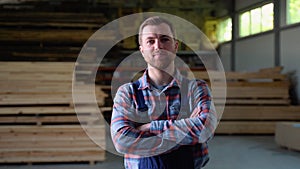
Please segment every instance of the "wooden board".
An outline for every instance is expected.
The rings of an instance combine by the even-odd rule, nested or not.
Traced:
[[[6,27],[25,28],[42,28],[46,27],[55,28],[68,28],[87,29],[98,29],[102,26],[101,24],[89,23],[70,23],[56,22],[52,21],[44,22],[42,21],[38,22],[22,21],[18,22],[8,21],[0,21],[0,25]]]
[[[48,125],[44,126],[24,125],[18,125],[14,126],[10,125],[2,125],[0,129],[1,138],[0,141],[13,141],[15,140],[16,142],[23,141],[28,141],[32,140],[34,141],[41,140],[45,141],[46,140],[51,141],[55,140],[59,141],[64,140],[88,140],[90,139],[84,131],[83,128],[84,127],[91,133],[95,134],[95,139],[100,140],[104,138],[105,137],[101,137],[105,134],[105,126],[103,125],[84,126],[78,125]]]
[[[54,115],[58,114],[69,115],[73,115],[76,113],[74,107],[58,106],[35,106],[33,107],[0,107],[0,115],[25,115],[50,115],[54,114]],[[98,110],[96,107],[88,105],[81,105],[75,108],[81,114],[91,114],[98,113],[100,109],[100,111],[111,111],[112,108],[110,107],[100,107]]]
[[[39,72],[50,72],[65,73],[69,73],[73,71],[74,69],[75,63],[73,62],[0,62],[0,73],[5,72],[32,72],[30,73]]]
[[[273,120],[281,121],[284,120],[299,120],[300,122],[300,106],[225,106],[224,112],[223,112],[222,116],[222,120]]]
[[[47,42],[58,43],[79,43],[82,45],[92,36],[95,31],[93,30],[63,30],[59,31],[55,30],[25,30],[21,31],[17,30],[2,30],[4,29],[0,30],[0,37],[1,41],[10,42],[16,42],[14,41],[23,42],[38,42],[43,43]],[[93,40],[106,41],[110,43],[111,42],[115,39],[114,34],[116,34],[112,31],[108,31],[104,34],[103,32],[101,35],[97,36],[93,36]],[[76,36],[76,35],[80,35],[81,36]]]
[[[275,132],[275,128],[276,122],[272,121],[221,121],[217,128],[215,132],[217,134],[274,134]]]
[[[265,106],[279,105],[286,106],[290,104],[290,100],[288,99],[248,99],[250,98],[243,99],[245,98],[240,99],[236,99],[228,98],[230,99],[226,99],[226,105],[245,105],[260,106],[267,105]],[[223,99],[215,99],[214,102],[216,105],[223,104],[225,100]]]
[[[242,87],[234,86],[228,86],[227,89],[226,98],[255,98],[253,99],[260,98],[289,98],[289,87],[283,86],[273,87],[273,88],[261,86],[240,86]],[[214,98],[221,98],[224,96],[220,95],[224,92],[224,87],[218,87],[218,86],[213,88],[212,93]]]
[[[18,22],[22,21],[33,22],[41,22],[43,21],[49,23],[49,22],[64,23],[103,23],[107,22],[107,21],[103,15],[104,14],[82,13],[72,13],[52,12],[15,12],[11,13],[0,13],[0,19],[2,22],[5,21],[13,21]]]
[[[48,149],[37,151],[28,151],[6,152],[1,152],[0,155],[0,162],[3,163],[18,163],[23,162],[23,163],[44,162],[52,162],[50,163],[57,162],[89,162],[92,164],[95,162],[100,161],[104,161],[105,159],[105,151],[99,151],[99,149],[95,148],[93,149],[95,150],[84,150],[76,151],[76,149],[66,151],[66,150],[55,149],[51,151]]]

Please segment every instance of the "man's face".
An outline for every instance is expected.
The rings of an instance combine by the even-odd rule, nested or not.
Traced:
[[[163,23],[162,24],[156,25],[148,25],[144,27],[142,32],[141,39],[140,50],[145,60],[148,64],[148,65],[158,69],[163,70],[167,68],[171,65],[169,64],[174,64],[174,61],[178,47],[178,43],[179,42],[175,41],[169,26],[167,24]]]

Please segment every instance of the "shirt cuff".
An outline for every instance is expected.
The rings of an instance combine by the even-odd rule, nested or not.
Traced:
[[[159,134],[163,132],[163,125],[164,121],[162,120],[159,121],[157,120],[153,121],[151,121],[150,126],[150,133],[157,134]]]

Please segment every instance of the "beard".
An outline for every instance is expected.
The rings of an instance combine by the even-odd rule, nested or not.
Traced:
[[[160,70],[164,70],[170,66],[170,64],[174,64],[174,60],[176,56],[174,53],[168,51],[162,50],[164,51],[157,51],[150,53],[149,53],[145,56],[144,57],[146,62],[153,67]]]

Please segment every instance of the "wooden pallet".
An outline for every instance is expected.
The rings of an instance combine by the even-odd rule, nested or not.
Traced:
[[[92,163],[105,160],[105,151],[100,146],[105,147],[105,135],[104,120],[101,114],[101,110],[105,110],[108,108],[102,108],[105,102],[106,94],[101,90],[100,86],[96,86],[91,84],[86,84],[82,82],[75,84],[78,90],[79,97],[87,98],[77,104],[75,109],[72,96],[72,80],[76,80],[73,74],[75,64],[71,62],[0,62],[0,117],[0,163],[8,163],[23,162],[27,163],[38,162],[66,162],[83,161]],[[91,94],[96,95],[96,103],[100,107],[94,107],[94,100],[89,99]],[[95,92],[91,92],[85,88],[95,86]],[[95,135],[93,142],[88,135]],[[88,130],[87,134],[84,129]]]

